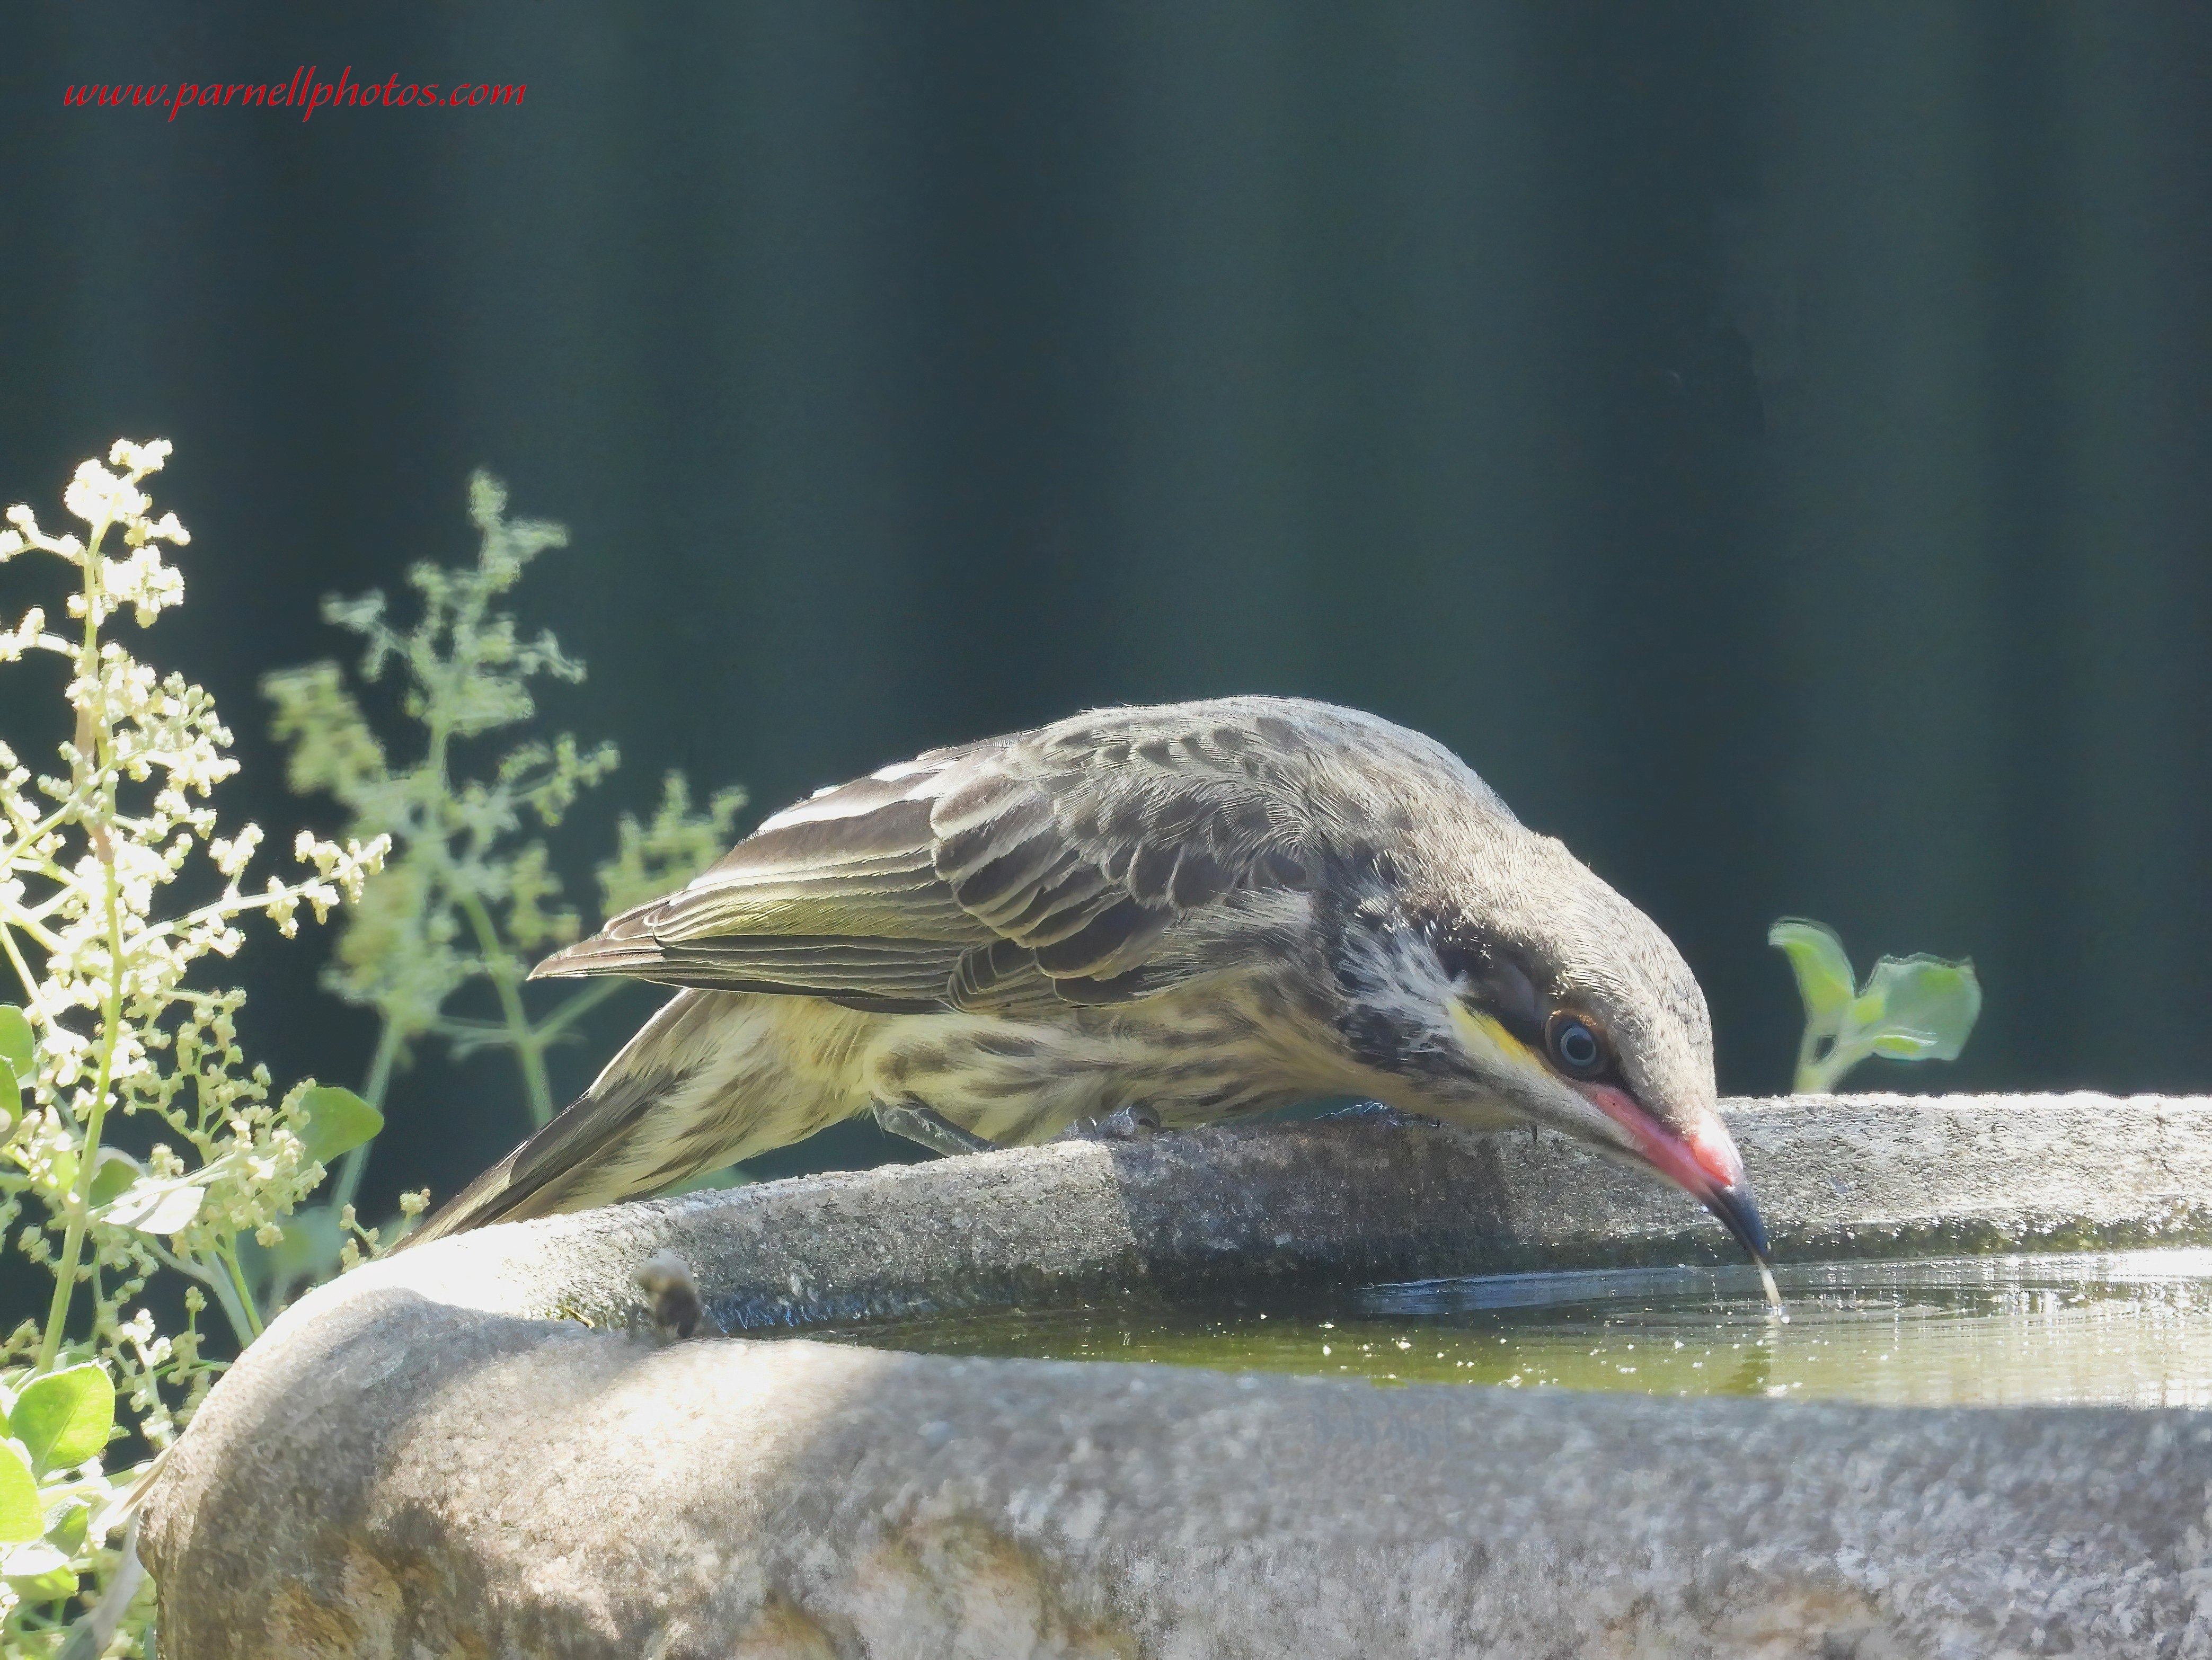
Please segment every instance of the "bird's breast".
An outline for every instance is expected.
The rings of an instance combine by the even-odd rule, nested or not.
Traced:
[[[1140,1103],[1153,1107],[1170,1128],[1188,1128],[1233,1118],[1317,1095],[1358,1092],[1361,1075],[1327,1027],[1268,977],[1238,973],[1217,976],[1125,1004],[1066,1008],[1048,1016],[1016,1019],[954,1013],[884,1017],[869,1061],[873,1086],[887,1099],[927,1103],[972,1132],[1006,1146],[1045,1141],[1070,1125]]]

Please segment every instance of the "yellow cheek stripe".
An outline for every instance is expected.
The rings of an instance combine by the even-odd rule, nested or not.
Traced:
[[[1486,1044],[1518,1065],[1533,1072],[1543,1073],[1548,1070],[1540,1057],[1491,1016],[1469,1009],[1455,997],[1446,1002],[1447,1011],[1455,1025],[1468,1038]]]

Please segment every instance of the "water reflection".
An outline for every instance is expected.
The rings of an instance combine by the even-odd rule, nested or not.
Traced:
[[[2189,1250],[1810,1264],[1778,1268],[1787,1318],[1771,1319],[1748,1266],[1503,1275],[1372,1287],[1346,1297],[1207,1312],[1126,1306],[969,1316],[837,1332],[847,1340],[936,1352],[1132,1360],[1367,1378],[1378,1383],[1436,1382],[1923,1404],[2034,1403],[2212,1406],[2212,1250]]]

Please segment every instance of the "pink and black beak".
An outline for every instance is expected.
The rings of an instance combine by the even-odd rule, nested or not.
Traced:
[[[1686,1132],[1665,1124],[1615,1084],[1577,1081],[1573,1087],[1628,1135],[1635,1158],[1697,1199],[1720,1221],[1763,1270],[1771,1263],[1768,1234],[1745,1178],[1741,1158],[1726,1129],[1717,1116],[1707,1114]]]

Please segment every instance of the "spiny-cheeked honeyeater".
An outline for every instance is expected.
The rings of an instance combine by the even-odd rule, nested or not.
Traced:
[[[682,988],[612,1060],[582,1097],[437,1213],[416,1238],[618,1202],[793,1142],[859,1112],[946,1152],[1029,1143],[1137,1109],[1170,1130],[1211,1124],[1318,1095],[1352,1094],[1472,1128],[1529,1123],[1564,1133],[1686,1189],[1762,1259],[1766,1239],[1733,1142],[1717,1116],[1710,1019],[1697,980],[1662,931],[1552,839],[1528,831],[1468,766],[1436,742],[1371,716],[1304,700],[1246,697],[1085,713],[1039,729],[934,751],[828,790],[774,816],[684,889],[629,912],[538,966],[537,976],[628,975]]]

